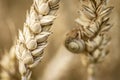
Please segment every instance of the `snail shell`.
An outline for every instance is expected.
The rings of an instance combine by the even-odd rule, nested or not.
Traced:
[[[65,47],[70,51],[74,53],[80,53],[84,51],[85,49],[85,44],[83,40],[82,39],[76,40],[78,39],[66,39],[65,43]]]

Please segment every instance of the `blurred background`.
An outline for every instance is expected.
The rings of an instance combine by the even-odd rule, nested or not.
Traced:
[[[80,55],[75,55],[66,50],[63,46],[65,37],[65,34],[75,26],[74,20],[78,15],[77,11],[79,10],[79,0],[61,0],[60,5],[60,9],[59,9],[57,18],[51,30],[53,33],[49,38],[48,43],[49,41],[49,44],[45,51],[43,60],[37,67],[33,69],[33,73],[32,78],[34,80],[86,80],[87,78],[86,79],[87,76],[86,69],[81,63]],[[18,30],[23,28],[23,24],[25,20],[26,15],[26,9],[27,11],[30,7],[32,3],[32,0],[0,0],[0,60],[4,54],[4,50],[9,50],[13,44],[15,36],[18,34]],[[109,45],[110,54],[106,57],[104,62],[96,65],[97,70],[96,72],[96,76],[97,80],[120,80],[120,25],[120,0],[110,0],[109,6],[110,5],[114,6],[114,9],[111,15],[111,24],[115,24],[109,32],[112,38],[110,46]]]

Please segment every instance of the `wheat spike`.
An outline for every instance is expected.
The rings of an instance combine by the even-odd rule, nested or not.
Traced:
[[[109,18],[110,20],[109,15],[110,13],[113,8],[114,7],[106,7],[107,0],[99,0],[101,1],[97,0],[99,1],[93,0],[89,0],[89,5],[87,4],[82,3],[82,8],[80,12],[82,13],[79,13],[83,15],[82,18],[80,17],[76,19],[76,22],[81,26],[79,26],[80,28],[78,32],[81,34],[78,34],[82,37],[80,39],[84,40],[85,46],[86,44],[86,49],[85,49],[88,53],[90,58],[91,55],[91,58],[94,60],[92,61],[99,62],[103,59],[100,58],[104,56],[101,54],[105,54],[103,55],[107,54],[107,52],[105,48],[109,42],[110,41],[110,37],[106,34],[112,26],[109,22]],[[84,25],[85,22],[89,24]],[[94,17],[92,16],[90,15],[94,15]]]
[[[32,72],[31,69],[37,65],[41,60],[42,59],[42,55],[46,46],[47,46],[47,40],[48,36],[52,33],[49,30],[52,25],[54,20],[55,20],[56,16],[56,11],[58,10],[59,2],[61,0],[33,0],[33,3],[30,9],[30,12],[27,12],[26,19],[26,23],[25,21],[23,31],[19,30],[19,34],[16,46],[16,54],[17,58],[19,61],[19,69],[22,79],[23,80],[29,80],[31,76]]]
[[[106,34],[112,26],[109,22],[109,15],[111,12],[113,8],[114,7],[106,7],[108,0],[88,0],[84,1],[80,0],[81,2],[81,7],[79,13],[80,15],[81,16],[74,21],[80,26],[77,28],[76,28],[68,33],[65,43],[65,45],[67,48],[69,50],[75,53],[86,53],[84,54],[88,57],[88,61],[89,60],[87,64],[88,64],[88,73],[90,76],[89,75],[88,80],[95,80],[94,77],[95,69],[94,65],[104,60],[105,57],[108,53],[109,52],[106,48],[109,43],[110,39],[110,37]],[[76,40],[78,41],[75,41]]]

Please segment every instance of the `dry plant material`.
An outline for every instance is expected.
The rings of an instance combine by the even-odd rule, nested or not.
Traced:
[[[109,14],[110,14],[113,8],[114,7],[107,7],[108,0],[80,0],[81,5],[79,13],[80,14],[79,18],[78,18],[75,20],[79,27],[72,30],[67,34],[67,37],[65,41],[65,45],[67,49],[74,53],[85,53],[85,54],[88,58],[88,80],[95,80],[94,78],[95,70],[94,72],[95,67],[95,63],[96,64],[104,60],[105,56],[108,54],[108,50],[106,48],[107,45],[109,44],[110,38],[107,34],[107,33],[112,26],[109,22],[108,24],[110,17],[109,19]]]
[[[52,33],[49,30],[51,27],[56,17],[56,12],[58,9],[58,5],[60,0],[33,0],[33,3],[30,9],[30,12],[27,12],[26,19],[26,23],[25,21],[23,31],[19,30],[19,34],[16,46],[16,54],[17,58],[19,61],[19,69],[22,79],[23,80],[29,80],[31,76],[32,72],[31,69],[37,65],[41,60],[43,56],[42,53],[43,55],[44,50],[47,45],[47,40],[48,36]]]
[[[1,60],[0,61],[1,72],[0,75],[0,80],[19,80],[19,76],[17,68],[17,63],[15,53],[15,49],[13,46],[8,53],[7,50],[4,55],[3,55]]]

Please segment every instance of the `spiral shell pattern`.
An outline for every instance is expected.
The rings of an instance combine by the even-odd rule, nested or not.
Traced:
[[[65,47],[70,51],[74,53],[80,53],[84,51],[85,49],[85,45],[84,41],[80,38],[81,36],[81,32],[80,34],[79,28],[76,28],[72,30],[68,33],[67,32],[67,37],[64,44],[65,44]]]
[[[74,39],[68,40],[66,39],[65,43],[65,47],[70,51],[74,53],[79,53],[83,52],[85,48],[85,44],[83,40],[78,40]]]

